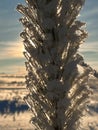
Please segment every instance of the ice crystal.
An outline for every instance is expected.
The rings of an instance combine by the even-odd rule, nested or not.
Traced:
[[[87,36],[87,34],[82,27],[86,24],[76,19],[85,1],[86,0],[26,0],[26,5],[19,4],[17,7],[18,11],[24,15],[20,20],[24,27],[24,29],[20,36],[24,39],[25,50],[24,54],[27,60],[26,63],[26,68],[28,72],[26,79],[26,85],[29,90],[29,94],[25,98],[26,101],[33,113],[32,122],[35,126],[37,130],[76,130],[78,127],[79,119],[81,116],[86,100],[89,95],[88,81],[90,74],[97,74],[89,65],[85,64],[82,56],[78,53],[78,49],[80,45],[84,42],[84,40]]]

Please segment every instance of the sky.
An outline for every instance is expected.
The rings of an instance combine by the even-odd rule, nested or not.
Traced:
[[[25,3],[25,0],[2,0],[2,2],[0,2],[0,73],[11,73],[15,74],[16,73],[25,72],[25,63],[24,65],[25,59],[22,53],[23,51],[23,47],[22,40],[19,35],[20,33],[21,31],[22,33],[23,28],[21,24],[18,20],[22,15],[21,15],[16,11],[16,7],[18,3]],[[86,29],[88,32],[88,37],[83,45],[81,46],[80,51],[80,52],[84,58],[86,63],[88,63],[92,67],[98,71],[98,31],[98,0],[86,0],[85,5],[82,9],[80,13],[79,19],[84,22],[86,22]]]

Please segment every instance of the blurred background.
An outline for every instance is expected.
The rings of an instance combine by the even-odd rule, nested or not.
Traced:
[[[21,16],[16,10],[16,7],[18,3],[25,3],[24,0],[2,0],[4,1],[0,2],[0,73],[13,73],[13,74],[25,72],[25,68],[24,63],[25,60],[23,55],[22,53],[23,49],[22,40],[19,36],[20,32],[22,32],[23,29],[21,23],[20,24],[18,20]],[[83,8],[78,18],[82,21],[86,22],[86,29],[88,32],[88,38],[87,38],[85,43],[81,46],[80,52],[83,54],[85,61],[89,64],[94,68],[98,70],[98,59],[97,61],[98,53],[98,42],[97,44],[98,38],[98,1],[96,0],[86,0],[85,6]]]
[[[29,130],[33,128],[29,122],[29,121],[31,117],[31,113],[28,109],[28,106],[24,103],[23,98],[28,92],[25,88],[25,79],[24,77],[26,73],[24,62],[25,62],[25,59],[22,53],[24,49],[23,47],[22,40],[19,35],[21,31],[22,32],[23,28],[21,24],[20,24],[18,20],[21,16],[16,10],[16,7],[18,3],[25,3],[25,0],[2,0],[2,2],[0,2],[0,130],[7,130],[5,129],[12,130]],[[89,35],[85,42],[78,51],[84,56],[85,62],[89,64],[90,66],[98,71],[98,19],[98,0],[86,0],[85,5],[81,11],[79,16],[78,17],[81,21],[86,22],[86,31],[87,29]],[[90,112],[86,118],[90,119],[85,123],[85,128],[87,127],[88,128],[84,130],[92,130],[92,125],[94,130],[98,130],[98,124],[97,120],[98,114],[98,102],[97,104],[98,98],[97,94],[98,90],[96,87],[95,90],[95,94],[93,98],[94,100],[92,101],[94,105],[90,106],[89,109],[92,114],[90,117]],[[94,87],[95,83],[98,87],[98,83],[96,79],[96,82],[92,80],[90,83]]]

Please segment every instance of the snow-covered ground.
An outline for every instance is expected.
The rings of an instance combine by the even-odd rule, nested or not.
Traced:
[[[90,98],[90,102],[88,103],[87,108],[84,114],[84,116],[81,121],[81,129],[79,130],[98,130],[98,79],[90,79],[89,83],[92,89],[92,93]]]
[[[8,75],[2,74],[4,75],[0,75],[0,130],[32,130],[32,126],[29,121],[30,121],[31,116],[32,118],[32,114],[29,110],[28,107],[25,103],[23,99],[24,96],[28,93],[26,89],[25,90],[25,85],[24,81],[25,81],[24,77],[20,76],[16,76]]]
[[[33,130],[33,126],[29,123],[31,116],[32,118],[32,114],[29,110],[28,107],[25,103],[23,99],[24,96],[28,93],[27,90],[28,89],[25,89],[25,82],[24,76],[15,75],[17,76],[10,75],[0,74],[0,130]],[[90,99],[90,103],[88,105],[87,109],[84,114],[84,116],[81,120],[81,128],[78,130],[98,130],[98,80],[96,79],[91,79],[90,81],[90,85],[93,91],[92,95]]]

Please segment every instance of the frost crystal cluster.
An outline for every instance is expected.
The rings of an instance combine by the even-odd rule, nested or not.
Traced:
[[[31,120],[37,130],[77,130],[78,126],[78,122],[83,110],[86,99],[89,94],[89,88],[87,82],[89,78],[89,75],[93,73],[92,69],[88,65],[84,63],[83,57],[79,53],[78,55],[78,50],[79,46],[83,43],[85,38],[86,38],[87,34],[82,27],[86,24],[76,19],[83,5],[85,0],[26,0],[26,5],[19,4],[17,7],[18,11],[24,15],[20,20],[24,27],[24,31],[20,34],[23,39],[25,50],[24,54],[27,60],[25,64],[27,69],[28,73],[26,77],[26,81],[27,89],[29,89],[29,94],[25,98],[26,101],[33,113],[33,116]]]

